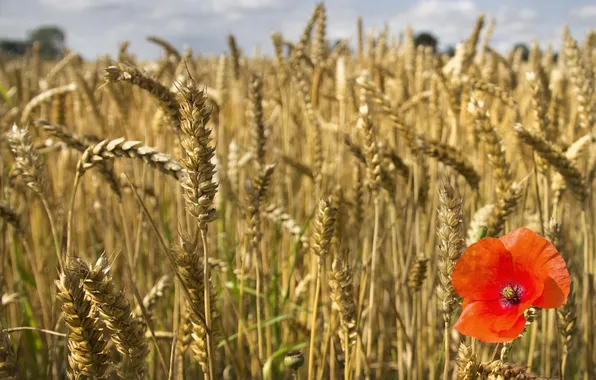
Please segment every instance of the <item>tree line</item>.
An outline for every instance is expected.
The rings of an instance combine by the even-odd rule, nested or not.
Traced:
[[[28,37],[24,40],[18,40],[0,39],[0,54],[6,54],[10,56],[22,56],[26,54],[32,46],[33,42],[37,41],[40,46],[40,55],[46,59],[54,59],[61,58],[63,54],[66,42],[66,34],[62,29],[56,26],[51,25],[39,27],[28,33]],[[415,42],[416,46],[420,45],[429,46],[436,52],[440,40],[430,32],[421,32],[415,35]],[[521,43],[515,45],[515,48],[522,48],[522,59],[527,60],[529,53],[529,47]],[[443,52],[452,57],[455,53],[455,47],[451,45],[446,47]]]
[[[0,53],[12,56],[23,56],[30,50],[34,42],[39,43],[40,53],[40,57],[47,59],[57,59],[62,57],[66,43],[66,34],[61,28],[51,25],[46,26],[41,26],[29,32],[26,39],[0,39]]]

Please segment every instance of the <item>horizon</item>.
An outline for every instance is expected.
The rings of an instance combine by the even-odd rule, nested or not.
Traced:
[[[272,53],[271,32],[281,32],[286,40],[297,40],[316,2],[294,3],[288,0],[215,0],[197,3],[186,0],[172,0],[167,7],[160,0],[107,0],[99,4],[91,0],[0,0],[0,39],[25,39],[28,31],[43,25],[56,25],[66,32],[66,45],[87,59],[93,59],[107,54],[114,56],[123,40],[130,41],[130,51],[140,59],[147,60],[159,58],[163,50],[145,39],[151,34],[166,40],[181,51],[187,45],[197,54],[206,55],[218,54],[227,51],[227,34],[233,34],[244,54],[249,55],[258,48],[264,56]],[[415,33],[430,32],[439,40],[438,50],[444,51],[447,46],[454,46],[468,36],[479,14],[485,14],[487,24],[493,17],[497,22],[490,45],[503,53],[518,43],[530,44],[534,38],[543,49],[550,43],[558,50],[561,31],[564,25],[568,25],[573,36],[582,40],[591,25],[596,25],[596,6],[586,1],[574,0],[563,4],[554,1],[542,2],[535,0],[516,2],[508,0],[495,4],[487,0],[410,0],[395,4],[386,0],[361,5],[354,0],[331,0],[325,2],[328,13],[327,35],[330,40],[348,39],[354,47],[358,15],[362,15],[365,32],[379,31],[388,25],[391,35],[397,35],[410,25]]]

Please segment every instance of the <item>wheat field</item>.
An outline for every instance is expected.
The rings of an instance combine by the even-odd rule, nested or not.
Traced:
[[[125,40],[116,56],[86,62],[72,50],[59,62],[41,60],[36,44],[25,58],[0,61],[0,295],[0,379],[400,379],[596,379],[595,321],[596,224],[592,191],[596,168],[595,121],[596,31],[579,40],[564,29],[560,51],[533,43],[526,61],[520,48],[503,55],[489,46],[495,24],[482,15],[452,57],[415,43],[412,28],[395,37],[388,29],[368,34],[360,18],[353,52],[347,40],[332,45],[327,39],[325,5],[316,5],[298,42],[272,32],[273,57],[244,55],[230,34],[227,52],[218,57],[199,56],[188,49],[180,51],[157,36],[147,39],[163,47],[163,58],[148,63],[137,59]],[[556,309],[528,308],[525,331],[511,342],[492,344],[461,335],[453,326],[463,308],[450,280],[454,265],[466,247],[485,237],[496,237],[525,226],[550,240],[565,259],[573,284],[567,303]]]

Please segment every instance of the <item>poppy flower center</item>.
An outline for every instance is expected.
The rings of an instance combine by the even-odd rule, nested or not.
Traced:
[[[501,293],[500,292],[502,302],[507,305],[510,306],[519,304],[521,301],[523,290],[520,285],[515,284],[511,283],[502,288]]]

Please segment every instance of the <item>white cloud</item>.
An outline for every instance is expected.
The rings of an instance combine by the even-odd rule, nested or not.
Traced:
[[[73,12],[96,8],[119,5],[122,2],[118,0],[102,0],[101,4],[94,0],[40,0],[41,3],[57,9],[63,11],[69,12]]]
[[[388,23],[393,31],[403,30],[409,24],[415,31],[432,31],[432,33],[440,37],[440,42],[451,44],[459,41],[467,36],[471,30],[478,16],[482,12],[474,1],[466,0],[447,1],[443,0],[423,0],[416,3],[410,8],[393,16]]]
[[[560,26],[549,24],[542,20],[537,10],[525,7],[512,8],[502,4],[491,12],[480,6],[481,1],[461,0],[419,0],[408,9],[393,16],[390,22],[393,31],[404,29],[406,25],[411,25],[415,32],[429,31],[437,36],[442,47],[456,44],[469,36],[479,15],[484,13],[486,25],[491,18],[496,19],[496,24],[491,41],[491,45],[501,51],[508,51],[515,43],[522,42],[529,44],[534,38],[543,44],[556,42]]]
[[[583,20],[591,20],[596,19],[596,5],[584,5],[586,6],[575,7],[570,10],[570,14],[573,16]]]
[[[226,36],[232,32],[240,45],[247,54],[257,43],[267,55],[271,50],[270,32],[280,30],[288,40],[296,40],[300,36],[316,1],[273,0],[0,0],[0,35],[6,38],[26,38],[26,32],[42,24],[55,24],[66,30],[68,45],[90,59],[101,54],[115,54],[122,39],[131,42],[131,50],[140,57],[151,58],[159,56],[161,49],[145,40],[147,35],[157,35],[169,41],[179,49],[188,44],[196,53],[218,53],[226,50]],[[572,8],[572,5],[562,6],[558,13],[547,7],[540,7],[539,0],[533,0],[521,5],[510,0],[404,0],[397,3],[393,0],[379,0],[367,3],[356,0],[324,0],[328,13],[327,32],[329,39],[349,38],[354,42],[357,16],[362,16],[367,30],[381,31],[386,21],[392,34],[400,33],[409,24],[416,32],[429,31],[438,36],[442,47],[456,44],[468,36],[479,14],[486,13],[487,21],[494,16],[497,22],[491,45],[504,52],[517,42],[529,43],[534,36],[543,46],[551,40],[557,49],[562,24],[569,22],[573,35],[582,36],[596,16],[596,5]],[[538,4],[532,8],[524,4]]]

